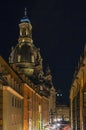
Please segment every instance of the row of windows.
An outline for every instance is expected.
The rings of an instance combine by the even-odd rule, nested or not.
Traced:
[[[17,86],[17,85],[11,87],[21,94],[22,93],[21,86]]]
[[[14,78],[15,77],[11,77],[13,76],[9,74],[5,75],[4,74],[3,79],[7,82],[8,82],[9,85],[13,87],[12,88],[16,90],[17,92],[21,93],[22,92],[21,85],[17,82],[16,81]],[[6,71],[7,73],[7,71],[4,66],[3,67],[0,63],[0,71],[2,72]],[[0,94],[1,95],[2,95],[1,91],[3,90],[0,90]],[[0,85],[0,89],[2,88],[2,85]],[[1,75],[1,77],[2,77],[2,76]]]
[[[13,89],[20,93],[22,92],[21,84],[20,84],[17,82],[16,82],[14,78],[12,78],[10,74],[9,75],[5,75],[4,78]]]
[[[13,96],[12,99],[12,106],[14,107],[21,108],[22,106],[22,101],[19,99]]]
[[[35,60],[33,55],[32,54],[30,61],[31,59],[31,61],[33,64]],[[21,55],[18,55],[18,60],[17,58],[18,62],[21,62]]]

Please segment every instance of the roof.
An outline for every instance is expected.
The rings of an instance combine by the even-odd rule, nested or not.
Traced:
[[[28,17],[26,16],[24,16],[20,21],[21,23],[26,22],[27,23],[31,23]]]

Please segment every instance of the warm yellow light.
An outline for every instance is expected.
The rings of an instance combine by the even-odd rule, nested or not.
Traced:
[[[41,112],[41,105],[39,105],[39,112]]]
[[[24,42],[24,38],[22,41]]]

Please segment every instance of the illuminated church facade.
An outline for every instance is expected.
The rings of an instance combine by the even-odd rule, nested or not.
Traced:
[[[40,49],[35,46],[32,39],[32,26],[30,21],[28,17],[27,16],[27,12],[25,9],[25,13],[24,16],[20,21],[19,27],[20,31],[19,37],[18,40],[18,44],[14,47],[12,47],[11,52],[9,58],[9,63],[7,63],[0,55],[0,130],[45,130],[51,119],[50,118],[49,114],[52,109],[53,114],[56,110],[55,103],[56,97],[55,99],[56,92],[52,82],[52,77],[51,72],[49,66],[47,68],[45,73],[44,74],[43,69],[42,58],[40,53]]]

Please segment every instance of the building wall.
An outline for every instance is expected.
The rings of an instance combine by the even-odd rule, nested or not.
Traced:
[[[23,120],[22,116],[23,114],[22,115],[23,106],[22,102],[23,98],[21,88],[21,82],[22,82],[21,80],[16,74],[5,61],[0,55],[0,130],[7,130],[7,129],[11,130],[13,129],[22,130],[22,118]]]
[[[24,111],[23,115],[24,113],[23,118],[24,116],[23,122],[23,126],[24,130],[29,130],[27,129],[32,130],[42,130],[45,125],[48,124],[49,120],[49,100],[45,97],[41,96],[28,85],[25,83],[23,87],[23,91],[24,101],[23,103],[24,107]]]
[[[69,107],[65,105],[57,105],[57,111],[56,116],[57,120],[61,120],[59,119],[63,120],[62,119],[65,121],[69,121]]]
[[[54,87],[52,86],[50,90],[49,103],[49,122],[51,125],[55,123],[54,122],[56,118],[56,91]]]
[[[0,130],[8,130],[6,129],[13,130],[42,130],[44,126],[48,124],[49,120],[49,99],[46,97],[44,97],[37,93],[36,90],[32,89],[32,87],[27,84],[27,82],[25,83],[22,83],[22,79],[25,80],[24,78],[24,77],[20,79],[13,70],[11,70],[10,66],[8,66],[6,62],[0,57],[1,62],[0,66],[0,70],[3,74],[6,70],[6,74],[2,75],[0,78],[2,85],[2,87],[0,86],[0,122]],[[4,85],[5,84],[7,85]]]
[[[43,128],[45,128],[49,123],[49,101],[46,97],[42,97],[42,118]]]
[[[85,48],[83,57],[80,57],[80,65],[79,63],[78,68],[76,72],[75,70],[74,79],[71,86],[70,93],[70,102],[71,118],[70,116],[71,122],[71,129],[74,130],[85,130],[86,128],[86,124],[85,126],[86,122],[86,113],[85,115],[86,109],[86,45]]]
[[[6,129],[12,130],[16,130],[14,129],[18,130],[22,130],[22,116],[23,116],[22,111],[22,107],[23,103],[22,105],[22,99],[13,94],[14,93],[9,92],[9,90],[7,90],[7,87],[10,87],[8,86],[3,86],[3,130],[8,130]]]

